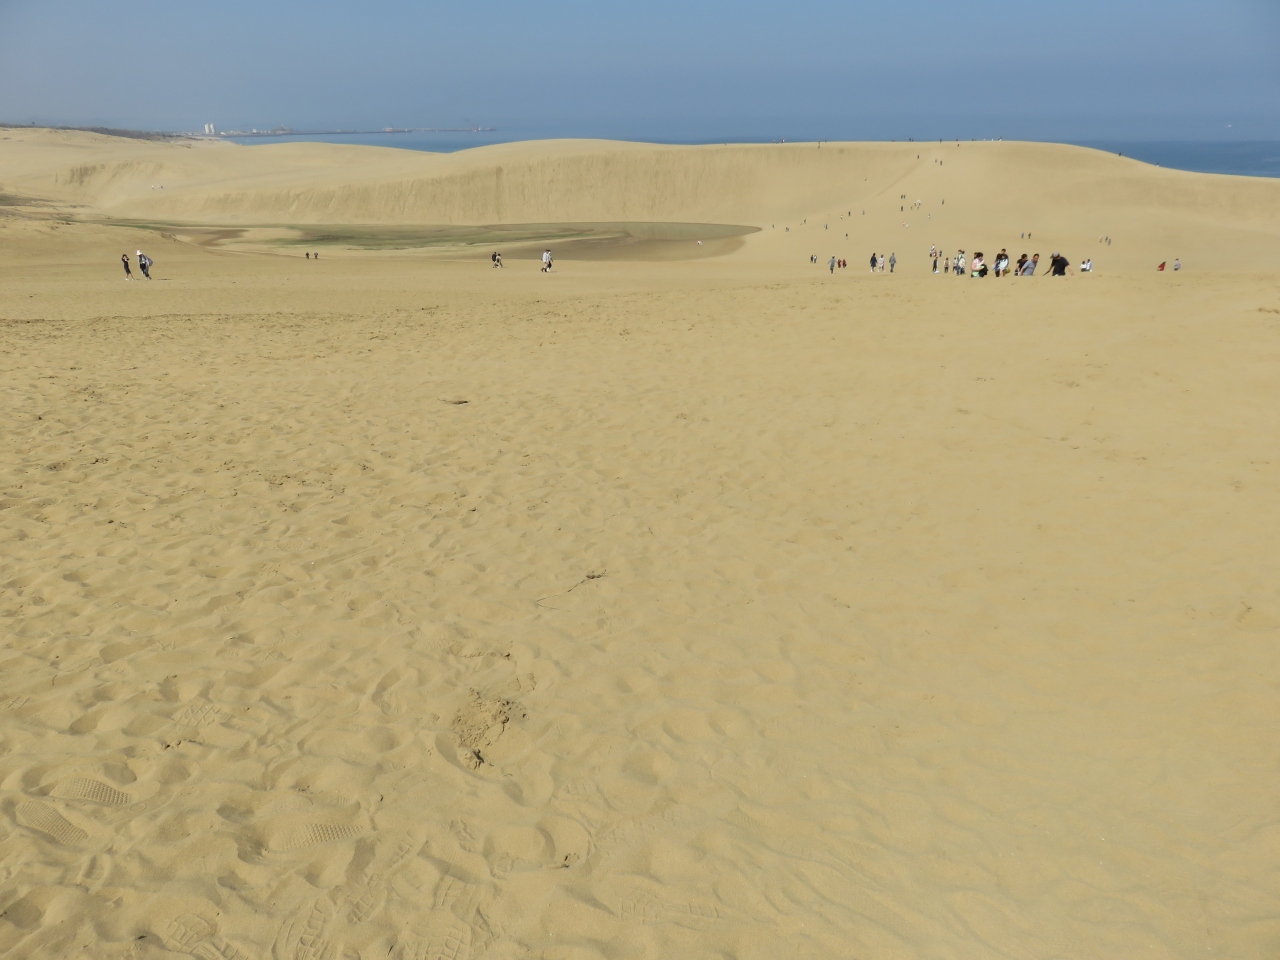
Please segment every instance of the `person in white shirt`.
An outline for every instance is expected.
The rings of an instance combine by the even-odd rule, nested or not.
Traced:
[[[551,251],[548,249],[544,251],[542,258],[542,265],[541,272],[548,273],[551,271],[552,265],[552,258]]]

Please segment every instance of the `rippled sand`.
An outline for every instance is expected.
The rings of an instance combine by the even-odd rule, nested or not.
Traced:
[[[326,250],[321,262],[204,248],[101,222],[55,195],[0,220],[0,440],[0,952],[23,957],[371,960],[855,957],[1265,957],[1280,944],[1276,811],[1280,598],[1275,582],[1280,282],[1265,272],[1208,273],[1195,257],[1250,257],[1263,228],[1216,221],[1180,275],[1149,269],[1161,231],[1195,233],[1202,210],[1174,211],[1099,274],[1060,281],[933,278],[916,244],[893,277],[867,274],[862,254],[834,277],[806,257],[826,253],[823,209],[773,226],[745,207],[726,220],[764,227],[731,256],[683,262],[561,261],[549,278],[532,266]],[[145,243],[158,264],[152,284],[119,280],[118,253]],[[875,208],[876,231],[901,215]]]

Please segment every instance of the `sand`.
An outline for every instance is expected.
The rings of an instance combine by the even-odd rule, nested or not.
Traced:
[[[717,957],[1009,958],[1270,956],[1280,947],[1277,518],[1280,328],[1280,183],[1176,173],[1074,148],[998,143],[661,148],[590,143],[508,145],[444,157],[355,148],[150,144],[44,131],[0,131],[0,228],[0,443],[0,953],[16,957],[426,960]],[[519,258],[497,272],[456,227],[650,222],[760,227],[700,260],[688,231],[652,229],[643,251],[612,234],[547,276]],[[1094,257],[1099,272],[1058,281],[933,278],[927,245],[1020,253],[1025,249]],[[295,243],[304,227],[419,225],[408,245],[356,243],[349,228],[309,263]],[[117,258],[140,247],[156,259],[156,281],[123,282]],[[870,250],[898,253],[896,276],[867,273]]]

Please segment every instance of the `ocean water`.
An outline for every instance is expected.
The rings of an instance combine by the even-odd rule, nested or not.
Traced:
[[[1179,141],[1125,142],[1104,141],[1079,144],[1118,153],[1145,162],[1175,169],[1207,173],[1280,178],[1280,141],[1237,141],[1225,142]]]
[[[1076,144],[1117,153],[1149,163],[1176,169],[1207,173],[1280,178],[1280,141],[1089,141]],[[532,132],[498,131],[383,134],[294,135],[271,137],[229,138],[247,145],[289,142],[347,143],[433,152],[454,152],[481,146],[537,138],[538,134]],[[723,138],[708,140],[671,139],[637,136],[637,140],[678,144],[724,142]],[[732,142],[771,142],[766,139],[737,137]]]

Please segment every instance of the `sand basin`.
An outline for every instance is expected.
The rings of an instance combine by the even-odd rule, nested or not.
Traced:
[[[1277,413],[1279,184],[1177,173],[1073,148],[1007,144],[658,148],[590,143],[511,145],[444,157],[355,148],[151,144],[25,130],[0,144],[0,237],[0,362],[5,402],[0,488],[0,952],[19,957],[398,958],[1150,957],[1266,956],[1280,944],[1277,792]],[[737,224],[758,228],[721,255],[564,252],[549,277],[518,258],[492,271],[486,248],[397,249],[335,241],[312,263],[291,242],[199,243],[200,231],[370,230],[379,223],[421,236],[459,236],[524,224]],[[1057,281],[934,278],[924,253],[942,247],[1093,256],[1098,272]],[[117,259],[141,247],[156,260],[155,281],[124,283]],[[897,252],[895,276],[867,273],[870,251]],[[1025,170],[1025,191],[996,174]]]

